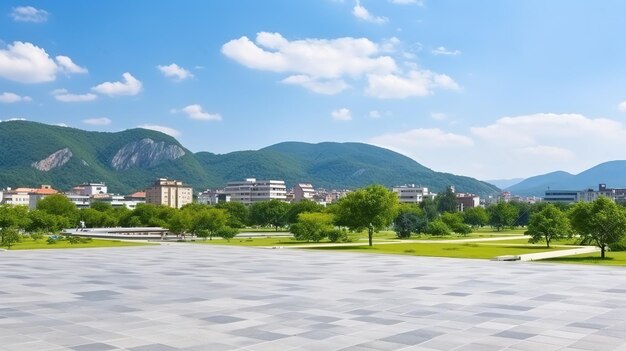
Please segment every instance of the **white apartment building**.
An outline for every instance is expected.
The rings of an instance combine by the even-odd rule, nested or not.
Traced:
[[[182,181],[173,180],[169,180],[165,178],[158,178],[151,188],[146,189],[146,197],[145,202],[149,204],[163,205],[175,208],[180,208],[187,204],[192,203],[193,197],[192,187],[184,185]]]
[[[18,206],[27,206],[31,209],[36,208],[36,205],[39,200],[44,198],[49,195],[58,194],[57,190],[52,189],[51,185],[43,185],[39,188],[18,188],[14,189],[8,188],[3,191],[1,202],[4,204]]]
[[[83,184],[76,186],[72,188],[71,193],[77,195],[81,195],[90,197],[95,195],[106,194],[108,193],[108,187],[103,183],[83,183]]]
[[[298,202],[304,200],[309,200],[313,201],[314,199],[315,191],[312,185],[307,183],[308,184],[301,183],[300,184],[296,184],[293,191],[294,195],[293,200],[294,202]]]
[[[274,199],[282,201],[286,201],[286,189],[285,182],[281,180],[258,180],[254,178],[248,178],[242,181],[238,181],[228,182],[223,194],[230,195],[230,201],[244,203],[242,204],[249,205],[258,202],[273,200]]]
[[[433,198],[437,194],[430,193],[427,187],[416,186],[415,184],[407,184],[409,185],[395,186],[391,189],[398,196],[400,203],[421,203],[424,198]]]
[[[226,202],[230,202],[231,198],[229,194],[225,194],[223,190],[206,190],[206,191],[199,193],[197,199],[198,203],[202,204],[213,205],[220,203]]]

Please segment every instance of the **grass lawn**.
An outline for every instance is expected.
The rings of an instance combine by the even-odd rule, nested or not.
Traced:
[[[22,241],[13,245],[10,250],[20,250],[43,249],[81,248],[115,247],[134,246],[156,245],[151,243],[139,242],[133,242],[114,240],[94,239],[89,242],[83,243],[70,244],[67,240],[59,241],[55,244],[48,244],[45,239],[34,241],[30,239],[23,239]]]
[[[622,251],[617,251],[613,252],[609,251],[610,252],[606,252],[606,256],[604,260],[600,258],[600,252],[586,254],[563,257],[547,259],[539,262],[550,262],[571,263],[582,264],[605,265],[621,265],[626,266],[626,252]]]
[[[527,239],[516,239],[512,240],[498,240],[485,242],[491,244],[525,244],[535,246],[541,246],[545,247],[546,245],[545,241],[541,241],[534,244],[529,244]],[[555,240],[551,241],[551,245],[568,245],[579,246],[579,239],[563,239],[561,240]]]
[[[200,244],[224,245],[239,246],[283,246],[303,244],[312,244],[314,243],[303,241],[297,241],[290,238],[280,237],[264,237],[260,238],[234,238],[229,241],[224,239],[202,240],[197,240],[193,243]],[[324,243],[328,243],[328,241],[321,241]]]
[[[403,244],[397,244],[375,245],[371,247],[365,245],[361,246],[348,246],[309,248],[317,250],[329,250],[373,253],[411,255],[418,256],[444,257],[486,259],[490,259],[497,256],[508,255],[516,255],[558,250],[562,248],[556,248],[546,249],[545,247],[529,246],[510,246],[504,245],[498,246],[475,244],[476,243],[453,244],[438,244],[436,243],[430,244],[401,243]]]

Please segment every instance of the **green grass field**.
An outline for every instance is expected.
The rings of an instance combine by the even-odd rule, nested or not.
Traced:
[[[313,247],[309,249],[372,253],[387,254],[395,254],[419,256],[442,257],[462,258],[485,259],[490,259],[497,256],[508,255],[516,255],[559,250],[564,248],[554,248],[546,249],[545,247],[529,246],[509,246],[505,245],[497,246],[472,243],[456,244],[437,244],[439,243],[427,244],[404,243],[398,244],[375,245],[371,247],[365,245],[361,246]]]
[[[626,266],[626,251],[612,252],[608,251],[606,255],[605,259],[600,259],[600,252],[594,253],[586,254],[563,257],[547,259],[539,262],[552,262],[567,263],[584,264],[601,265],[622,266]]]
[[[112,247],[140,246],[155,245],[153,244],[142,242],[133,242],[114,240],[94,239],[89,242],[83,243],[70,244],[67,240],[59,241],[54,244],[48,244],[45,239],[34,241],[30,239],[23,239],[22,241],[12,246],[10,250],[21,250],[44,249],[54,249],[77,248],[89,248]]]

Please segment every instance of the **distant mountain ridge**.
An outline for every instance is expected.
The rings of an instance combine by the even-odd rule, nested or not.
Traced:
[[[523,178],[514,178],[512,179],[502,179],[488,180],[484,180],[484,181],[497,187],[503,189],[507,188],[519,183],[525,179]]]
[[[574,190],[597,189],[598,185],[602,183],[612,188],[626,188],[626,160],[616,160],[603,163],[575,175],[562,171],[553,172],[546,174],[528,178],[521,182],[505,189],[513,194],[529,196],[543,196],[548,189],[557,190]]]
[[[449,185],[454,185],[458,191],[475,193],[483,196],[497,193],[499,189],[492,185],[472,178],[436,172],[405,156],[383,148],[361,143],[334,143],[330,142],[315,144],[296,142],[279,143],[256,151],[239,151],[221,155],[208,152],[192,153],[181,145],[175,138],[156,131],[143,129],[132,129],[114,133],[93,132],[26,121],[0,122],[0,187],[13,186],[37,186],[41,184],[50,184],[61,190],[66,190],[74,185],[89,181],[105,181],[112,192],[128,193],[147,187],[158,177],[167,177],[181,180],[193,186],[196,191],[224,186],[226,182],[251,177],[262,179],[284,179],[289,187],[298,182],[311,182],[315,187],[338,188],[354,188],[376,183],[388,186],[411,183],[418,183],[439,192]]]

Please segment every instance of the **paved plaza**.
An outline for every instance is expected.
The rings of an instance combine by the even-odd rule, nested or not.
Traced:
[[[121,350],[145,351],[162,350],[318,350],[322,351],[427,350],[488,351],[497,350],[626,350],[626,269],[620,268],[516,262],[504,262],[282,249],[266,249],[183,244],[165,246],[0,252],[0,350],[71,350],[80,351]]]

